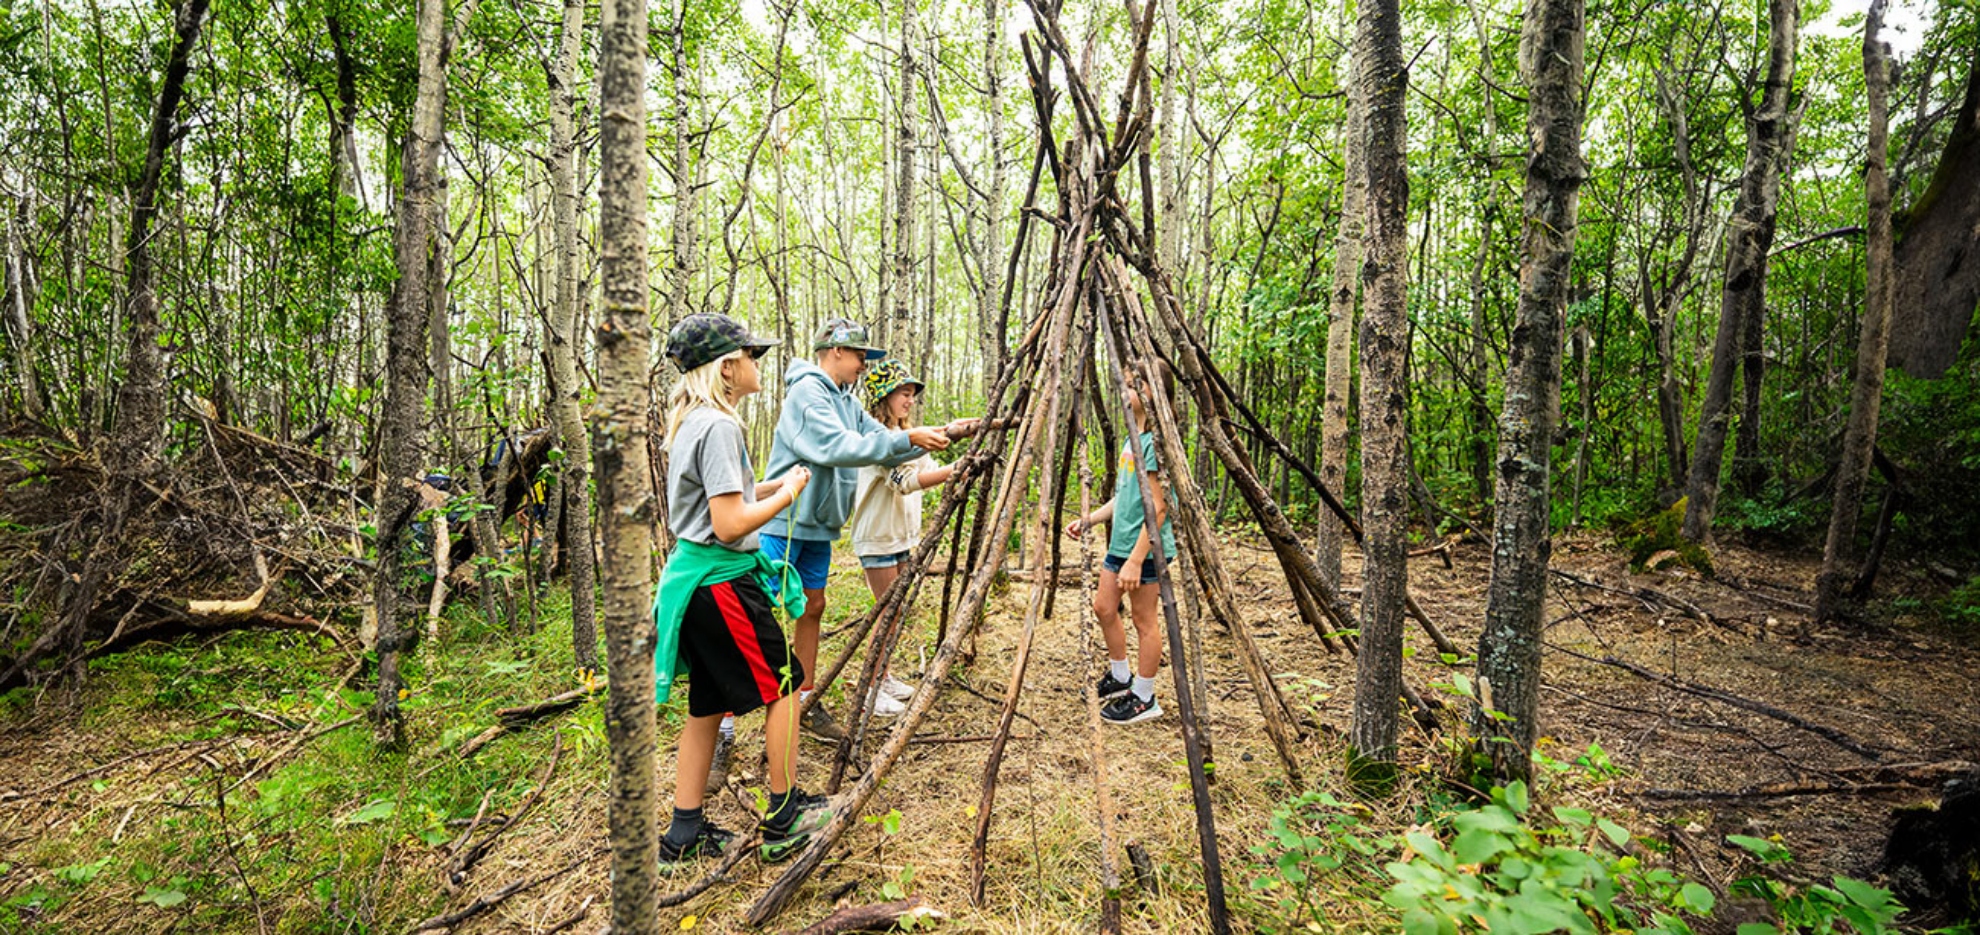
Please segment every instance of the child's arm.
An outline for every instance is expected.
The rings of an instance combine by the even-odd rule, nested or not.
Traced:
[[[1076,519],[1069,523],[1065,531],[1067,535],[1075,539],[1082,538],[1085,532],[1102,523],[1112,521],[1115,507],[1115,500],[1111,499],[1091,513]]]
[[[1153,539],[1151,529],[1160,530],[1165,517],[1165,492],[1158,473],[1150,470],[1147,474],[1149,498],[1145,504],[1144,520],[1133,547],[1123,564],[1118,577],[1121,588],[1130,591],[1142,585],[1142,565],[1152,547]]]
[[[768,499],[782,489],[783,481],[781,478],[777,480],[765,480],[754,485],[754,499],[760,501]]]
[[[921,491],[938,486],[950,479],[955,471],[954,465],[936,467],[921,469],[923,463],[932,463],[932,459],[925,459],[900,466],[889,472],[886,478],[889,485],[896,491],[904,495]]]
[[[741,492],[718,495],[709,498],[711,524],[718,539],[724,542],[735,542],[758,529],[792,504],[810,479],[810,471],[802,465],[795,467],[776,482],[776,493],[766,499],[750,503],[744,502]]]

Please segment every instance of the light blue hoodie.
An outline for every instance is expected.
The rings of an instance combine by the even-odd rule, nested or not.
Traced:
[[[858,468],[871,465],[896,466],[922,454],[909,440],[907,431],[888,429],[865,411],[849,388],[841,388],[820,368],[808,360],[792,362],[785,375],[786,395],[779,417],[764,477],[776,480],[797,464],[808,466],[813,475],[793,508],[781,512],[761,529],[762,534],[803,540],[835,541],[851,513],[856,493]]]

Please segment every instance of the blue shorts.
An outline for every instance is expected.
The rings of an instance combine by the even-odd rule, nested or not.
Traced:
[[[763,533],[759,538],[760,547],[771,561],[787,561],[799,574],[803,589],[810,591],[825,590],[829,572],[832,544],[828,541],[787,538]]]
[[[858,556],[862,568],[871,569],[877,569],[893,567],[906,564],[911,555],[911,551],[902,551],[897,553],[876,555],[862,555]]]
[[[1144,556],[1141,572],[1141,583],[1145,584],[1158,582],[1158,576],[1154,562]],[[1124,566],[1127,556],[1108,554],[1103,558],[1103,567],[1108,571],[1118,574]],[[1173,562],[1172,556],[1168,561]]]

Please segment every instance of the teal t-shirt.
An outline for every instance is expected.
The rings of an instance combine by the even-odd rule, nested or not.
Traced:
[[[1141,486],[1135,474],[1135,464],[1130,450],[1124,445],[1119,456],[1115,494],[1115,508],[1108,550],[1109,555],[1125,558],[1131,553],[1145,521],[1145,510]],[[1152,432],[1144,432],[1140,437],[1142,461],[1148,471],[1160,473],[1160,465],[1156,450],[1157,446]],[[1176,553],[1172,522],[1166,512],[1159,536],[1164,558],[1172,561]]]

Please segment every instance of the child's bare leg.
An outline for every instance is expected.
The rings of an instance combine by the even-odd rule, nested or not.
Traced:
[[[807,611],[796,620],[794,628],[794,651],[803,668],[804,680],[801,690],[810,691],[814,686],[822,618],[825,610],[825,589],[804,589]]]
[[[781,795],[793,787],[795,780],[795,751],[797,736],[796,722],[797,696],[790,693],[768,706],[766,724],[766,750],[769,766],[767,783],[772,793]]]
[[[689,718],[680,735],[677,746],[677,764],[674,802],[675,808],[687,810],[699,809],[703,805],[704,789],[711,765],[717,730],[723,714]]]
[[[1098,586],[1093,607],[1101,627],[1108,660],[1127,659],[1125,634],[1119,615],[1121,592],[1116,572],[1104,570],[1099,573]]]
[[[1132,592],[1130,598],[1132,618],[1137,634],[1137,673],[1145,678],[1152,678],[1158,673],[1163,651],[1163,628],[1157,607],[1159,592],[1157,584],[1150,583],[1141,585]]]
[[[898,577],[900,572],[900,567],[896,565],[882,568],[868,568],[864,569],[865,576],[876,602],[880,600],[887,589]]]
[[[895,565],[881,568],[868,568],[864,569],[865,576],[877,604],[886,591],[900,575],[900,566]],[[883,681],[889,671],[890,666],[882,665],[881,674]]]

